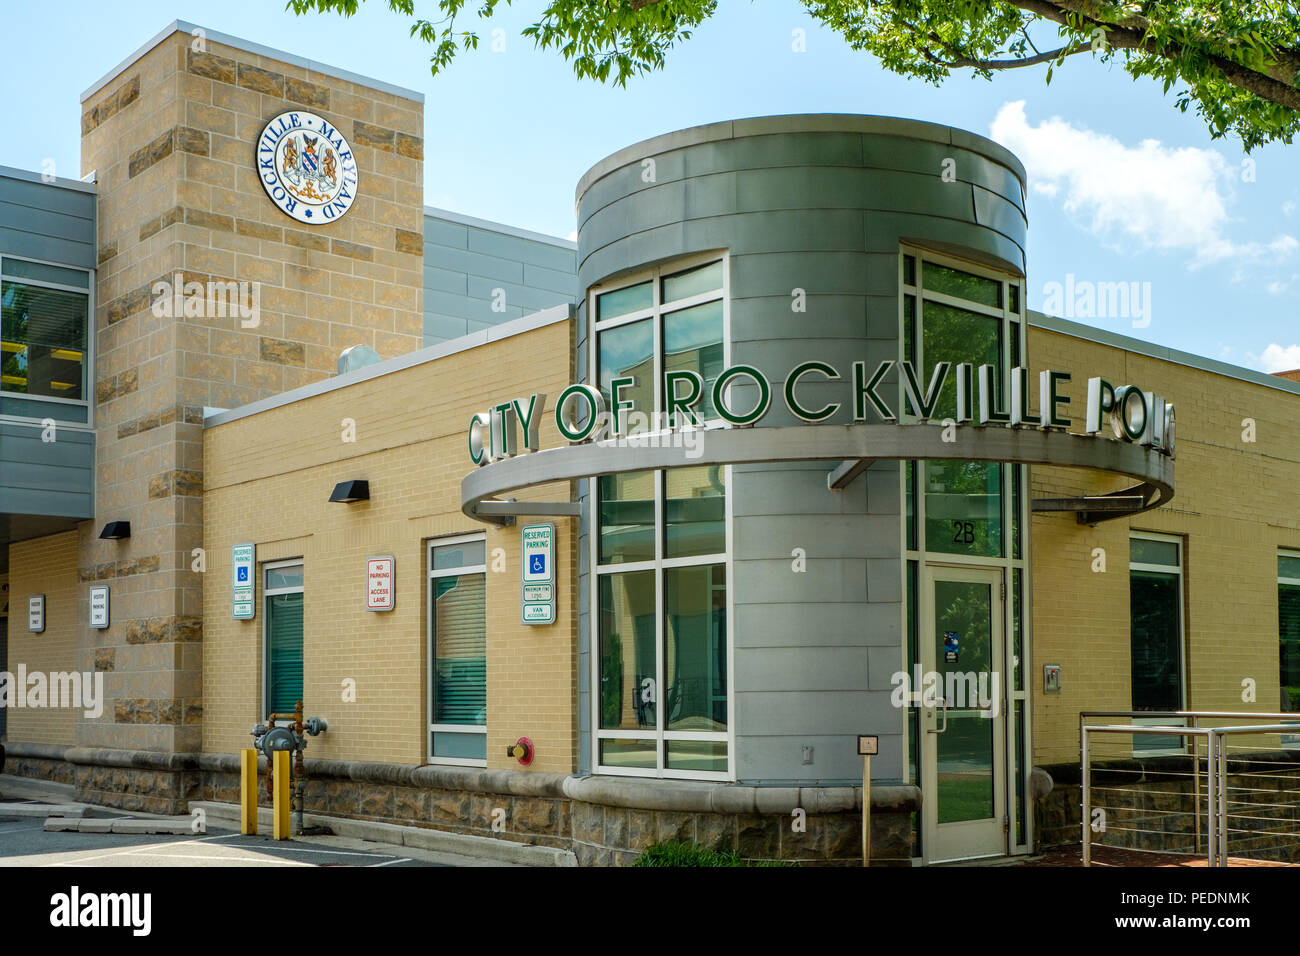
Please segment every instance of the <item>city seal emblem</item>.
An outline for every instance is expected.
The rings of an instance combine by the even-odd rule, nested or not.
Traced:
[[[358,177],[356,160],[347,141],[339,130],[319,115],[301,110],[290,110],[270,119],[260,134],[257,145],[257,168],[260,180],[273,203],[289,216],[302,223],[316,225],[335,221],[349,210],[357,193]]]

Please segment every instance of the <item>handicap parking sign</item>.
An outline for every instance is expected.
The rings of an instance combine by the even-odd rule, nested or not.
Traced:
[[[249,568],[241,566],[242,567],[237,568],[237,580],[240,582],[247,582],[249,579]]]
[[[530,563],[529,570],[530,574],[543,575],[546,573],[545,560],[545,554],[534,554],[530,556]]]

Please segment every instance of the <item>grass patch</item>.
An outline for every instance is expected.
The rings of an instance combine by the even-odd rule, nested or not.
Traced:
[[[633,865],[639,867],[782,867],[795,865],[784,861],[747,861],[733,850],[719,851],[679,842],[661,842],[650,846],[637,857]]]

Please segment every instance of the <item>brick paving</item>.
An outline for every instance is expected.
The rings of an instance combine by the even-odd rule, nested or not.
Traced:
[[[1170,868],[1203,868],[1207,866],[1207,857],[1138,851],[1111,847],[1093,846],[1091,864],[1098,867],[1127,868],[1147,867]],[[1052,850],[1040,856],[1017,865],[1036,867],[1082,867],[1081,848],[1076,846]],[[1229,867],[1286,867],[1298,864],[1229,857]]]

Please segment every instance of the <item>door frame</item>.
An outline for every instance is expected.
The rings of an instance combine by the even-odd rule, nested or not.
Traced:
[[[937,762],[938,734],[934,732],[942,725],[942,707],[921,707],[919,752],[923,790],[921,818],[923,857],[926,864],[1006,855],[1011,847],[1011,808],[1014,766],[1010,752],[1013,716],[1007,713],[1011,698],[1007,685],[1010,635],[1007,626],[1007,569],[1001,565],[978,565],[966,562],[925,562],[920,565],[917,601],[919,662],[922,675],[936,671],[934,585],[937,579],[985,583],[990,587],[990,641],[994,659],[990,670],[999,677],[992,741],[994,812],[989,822],[937,823]],[[968,832],[964,840],[956,835],[957,826]]]

